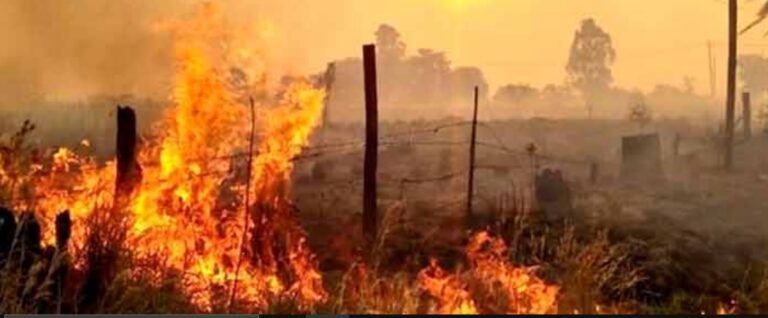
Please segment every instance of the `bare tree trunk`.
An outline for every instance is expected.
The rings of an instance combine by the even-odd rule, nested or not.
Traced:
[[[376,46],[371,44],[363,46],[366,119],[366,138],[364,164],[364,182],[363,205],[363,235],[369,243],[374,241],[377,235],[377,198],[376,189],[378,140],[378,107],[377,84],[376,59]]]
[[[474,177],[476,142],[476,132],[478,109],[479,88],[475,85],[474,92],[474,105],[472,125],[471,134],[469,160],[469,170],[467,196],[466,209],[466,213],[467,221],[471,219],[473,215],[472,205],[473,201],[474,181]]]
[[[725,169],[729,170],[733,168],[733,155],[734,129],[735,105],[736,77],[737,47],[738,7],[737,0],[729,0],[729,28],[728,32],[729,36],[728,51],[728,67],[726,113],[725,138],[724,163]]]

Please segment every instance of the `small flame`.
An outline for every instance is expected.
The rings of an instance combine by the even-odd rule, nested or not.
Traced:
[[[507,259],[507,247],[502,239],[492,237],[486,232],[479,232],[473,236],[466,248],[465,252],[470,263],[470,269],[464,274],[447,275],[434,259],[430,261],[430,265],[419,273],[418,279],[421,286],[438,302],[436,313],[446,314],[467,313],[477,313],[474,298],[480,296],[472,294],[466,287],[470,280],[478,282],[488,290],[499,289],[506,297],[507,308],[502,309],[508,314],[550,314],[556,310],[556,304],[559,288],[545,283],[535,275],[532,268],[514,267]]]
[[[466,288],[456,276],[449,275],[440,267],[435,259],[430,259],[430,263],[428,267],[422,270],[418,275],[418,279],[422,287],[433,297],[437,300],[437,307],[434,313],[439,314],[478,314],[475,304]]]

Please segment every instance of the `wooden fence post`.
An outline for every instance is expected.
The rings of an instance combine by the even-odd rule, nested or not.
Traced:
[[[115,193],[115,198],[116,202],[120,202],[130,195],[134,187],[140,179],[141,171],[137,159],[137,122],[135,113],[133,109],[127,106],[117,106],[117,135],[116,148],[117,170]]]
[[[366,133],[366,137],[364,161],[364,180],[363,203],[363,234],[368,243],[372,243],[375,239],[377,235],[377,192],[376,188],[378,141],[378,107],[377,84],[376,59],[376,48],[374,44],[363,45],[363,59],[364,73],[366,118],[365,123]]]
[[[471,219],[473,215],[472,205],[473,201],[474,180],[474,176],[476,144],[476,131],[478,111],[479,87],[475,85],[474,92],[474,106],[472,124],[469,157],[469,170],[466,209],[466,214],[467,220]]]
[[[744,129],[743,133],[746,140],[750,139],[752,134],[751,123],[752,118],[751,105],[751,97],[749,92],[743,92],[742,97],[743,107],[742,111],[743,129]]]
[[[589,167],[591,168],[589,169],[590,175],[590,183],[593,184],[597,184],[599,179],[599,163],[596,161],[591,161]]]

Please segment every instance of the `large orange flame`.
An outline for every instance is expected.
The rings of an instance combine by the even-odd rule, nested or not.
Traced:
[[[326,298],[321,276],[301,230],[294,219],[287,197],[293,158],[301,153],[322,113],[324,92],[302,82],[291,84],[279,99],[260,98],[255,123],[258,146],[252,162],[252,177],[242,177],[243,166],[237,163],[246,161],[251,124],[247,101],[252,92],[263,90],[264,69],[256,48],[242,46],[257,38],[243,32],[237,32],[225,24],[215,6],[206,4],[191,19],[169,23],[166,27],[172,32],[177,69],[172,97],[173,104],[157,127],[153,137],[140,146],[139,157],[143,175],[125,208],[130,220],[125,239],[135,257],[161,257],[168,268],[183,273],[183,284],[191,300],[203,310],[213,310],[215,289],[230,288],[237,279],[237,302],[255,310],[265,309],[275,297],[288,297],[296,301],[302,309],[307,309]],[[78,155],[67,149],[61,149],[54,155],[51,169],[37,172],[34,208],[42,214],[46,243],[53,241],[52,227],[46,224],[58,211],[69,209],[75,222],[73,242],[75,246],[84,242],[84,221],[98,208],[111,205],[114,199],[115,167],[114,160],[101,167],[92,159]],[[260,253],[257,246],[272,245],[279,235],[286,237],[288,265],[281,268],[274,262],[265,262],[257,257]],[[248,179],[254,206],[269,205],[271,213],[245,217],[248,210],[242,203]],[[245,232],[252,219],[257,230]],[[20,203],[16,208],[33,208]]]

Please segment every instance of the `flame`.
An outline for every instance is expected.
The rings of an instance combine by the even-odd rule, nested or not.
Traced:
[[[421,286],[433,297],[437,300],[437,307],[434,313],[439,314],[479,314],[469,293],[456,276],[448,275],[437,263],[436,259],[430,259],[430,264],[418,274],[418,280]]]
[[[465,251],[472,266],[475,277],[485,284],[487,289],[498,285],[507,296],[507,302],[506,314],[551,314],[556,308],[556,300],[559,288],[555,286],[548,285],[535,275],[533,268],[527,268],[515,267],[508,261],[506,244],[503,239],[491,237],[487,232],[479,232],[472,238]]]
[[[514,267],[507,259],[507,247],[502,239],[492,237],[486,232],[479,232],[473,236],[465,249],[466,256],[470,263],[468,272],[451,275],[446,274],[434,259],[430,261],[430,265],[419,273],[418,278],[421,287],[436,300],[438,305],[435,313],[442,314],[466,314],[478,312],[474,299],[481,297],[480,293],[474,293],[466,287],[472,282],[477,282],[486,290],[495,290],[502,293],[506,298],[504,303],[508,306],[501,309],[508,314],[550,314],[555,312],[557,297],[559,290],[557,286],[549,285],[535,275],[533,268]]]
[[[250,309],[266,309],[275,298],[292,298],[305,310],[326,299],[321,275],[301,229],[294,217],[288,197],[293,158],[301,153],[321,115],[325,93],[302,81],[290,85],[278,101],[262,97],[255,117],[258,139],[257,152],[252,161],[252,177],[242,177],[242,161],[246,161],[251,124],[247,100],[254,91],[264,91],[264,62],[259,60],[259,49],[247,46],[254,38],[227,25],[214,5],[206,4],[190,19],[172,22],[164,26],[173,36],[177,67],[171,99],[174,107],[168,109],[162,121],[155,128],[152,138],[145,140],[138,155],[142,176],[124,209],[130,220],[125,241],[136,258],[161,256],[168,269],[183,273],[183,286],[190,299],[203,310],[212,311],[217,302],[215,290],[237,285],[237,303]],[[50,169],[36,169],[35,174],[35,204],[19,203],[17,209],[33,208],[42,215],[46,243],[51,244],[54,238],[51,222],[58,211],[69,209],[74,221],[73,246],[83,245],[85,234],[84,223],[98,208],[112,205],[115,197],[116,165],[114,159],[101,166],[93,159],[63,148],[53,154]],[[263,258],[264,246],[274,246],[277,240],[285,240],[287,266]],[[249,179],[253,209],[247,208],[242,204]],[[254,209],[262,212],[245,215]]]

